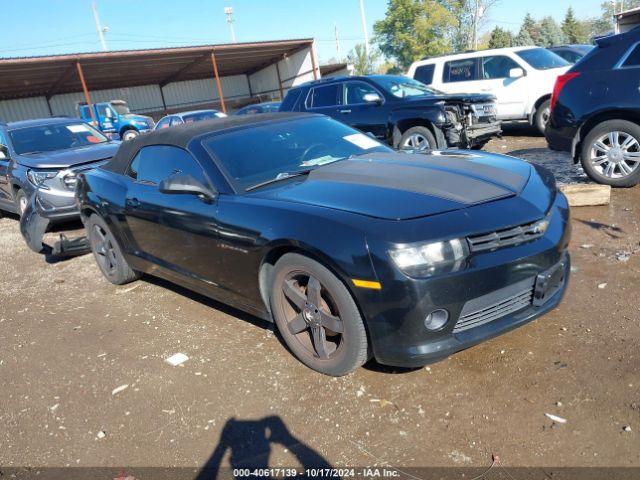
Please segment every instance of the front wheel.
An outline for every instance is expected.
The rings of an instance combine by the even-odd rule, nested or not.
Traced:
[[[368,358],[368,344],[366,332],[360,313],[351,295],[343,283],[323,265],[303,255],[289,253],[280,258],[274,267],[270,291],[270,306],[277,327],[286,344],[297,358],[310,368],[326,375],[341,376],[349,373],[364,364]]]
[[[550,100],[545,100],[536,110],[534,120],[535,126],[544,136],[545,132],[546,126],[549,120],[551,112],[550,105]]]
[[[135,138],[141,134],[136,130],[133,130],[129,129],[124,132],[121,136],[123,141],[126,141],[131,140]]]
[[[583,168],[589,177],[599,183],[610,185],[616,187],[630,187],[640,183],[640,125],[624,120],[609,120],[598,125],[590,131],[583,141],[581,151],[581,161]]]
[[[421,126],[417,126],[406,130],[402,135],[399,144],[399,148],[403,150],[413,150],[417,151],[432,150],[437,148],[437,143],[435,138],[431,131],[427,127]]]
[[[140,274],[130,268],[109,228],[102,218],[93,213],[89,218],[86,224],[87,235],[89,240],[92,252],[101,271],[107,280],[112,283],[118,285],[129,283],[139,278]]]

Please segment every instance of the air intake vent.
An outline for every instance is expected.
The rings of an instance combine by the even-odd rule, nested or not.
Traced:
[[[547,228],[548,224],[548,220],[542,220],[506,229],[499,230],[485,234],[467,237],[470,247],[471,253],[497,249],[502,247],[511,246],[534,240],[543,236]]]

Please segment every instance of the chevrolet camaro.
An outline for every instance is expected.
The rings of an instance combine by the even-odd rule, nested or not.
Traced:
[[[558,191],[552,174],[540,167],[507,156],[465,151],[399,152],[356,130],[325,116],[296,113],[278,113],[211,120],[155,132],[124,143],[109,163],[78,176],[77,201],[93,253],[104,276],[115,285],[133,281],[144,273],[155,275],[273,322],[290,351],[306,365],[327,375],[345,375],[374,357],[381,364],[411,367],[424,365],[527,323],[557,306],[566,288],[571,265],[567,249],[570,234],[569,209],[565,196]]]

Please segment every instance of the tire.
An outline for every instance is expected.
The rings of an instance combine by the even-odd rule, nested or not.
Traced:
[[[18,189],[15,196],[16,212],[21,218],[23,214],[28,205],[29,200],[26,195],[22,189]]]
[[[540,133],[545,134],[546,125],[548,122],[550,115],[550,100],[546,100],[541,104],[537,107],[534,117],[534,126],[538,129]]]
[[[624,120],[609,120],[598,125],[589,132],[582,143],[580,155],[582,167],[590,178],[596,182],[617,187],[630,187],[640,183],[640,125]]]
[[[89,240],[92,252],[101,271],[107,280],[112,283],[117,285],[121,285],[129,283],[139,278],[140,274],[130,268],[123,255],[118,244],[110,230],[102,218],[93,213],[89,218],[86,224],[87,235]]]
[[[421,126],[416,126],[405,131],[402,135],[399,142],[398,148],[405,150],[415,150],[420,151],[437,149],[437,143],[435,138],[431,131],[427,127]]]
[[[122,141],[126,141],[131,140],[135,138],[141,134],[136,130],[130,129],[128,129],[123,132],[121,136]]]
[[[269,297],[272,314],[277,327],[286,344],[294,355],[303,363],[315,371],[332,376],[340,376],[348,374],[365,363],[369,357],[369,349],[365,327],[358,309],[351,295],[343,283],[324,266],[304,255],[290,253],[282,256],[275,265],[271,277]]]

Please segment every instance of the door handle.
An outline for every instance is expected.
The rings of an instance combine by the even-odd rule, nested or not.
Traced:
[[[343,114],[347,114],[352,112],[352,110],[350,109],[339,109],[338,112]]]
[[[125,203],[127,207],[135,208],[139,207],[140,203],[138,199],[136,198],[132,198],[130,199],[126,199]]]

